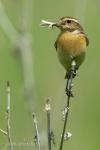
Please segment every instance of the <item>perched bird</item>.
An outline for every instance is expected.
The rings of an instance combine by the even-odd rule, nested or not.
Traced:
[[[66,75],[65,78],[69,77],[68,76],[68,72],[70,71],[71,67],[72,60],[74,60],[76,64],[76,70],[78,69],[83,62],[85,58],[86,50],[87,46],[89,45],[89,41],[87,37],[84,32],[83,28],[80,24],[78,20],[72,17],[63,17],[56,23],[52,24],[52,26],[55,26],[60,29],[60,34],[58,36],[56,41],[54,45],[56,49],[59,60],[61,64],[62,64],[66,71]]]

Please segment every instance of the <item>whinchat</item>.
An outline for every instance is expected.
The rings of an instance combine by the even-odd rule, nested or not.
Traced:
[[[83,28],[80,24],[78,20],[72,17],[62,17],[58,22],[49,24],[50,22],[43,21],[42,25],[48,25],[49,27],[54,26],[60,29],[60,34],[58,36],[54,45],[56,49],[58,57],[60,62],[66,70],[66,72],[67,72],[65,77],[67,78],[68,72],[69,72],[71,68],[71,64],[73,60],[75,61],[76,65],[76,70],[78,69],[83,62],[85,58],[86,50],[87,46],[89,45],[89,41],[85,33],[84,32]]]

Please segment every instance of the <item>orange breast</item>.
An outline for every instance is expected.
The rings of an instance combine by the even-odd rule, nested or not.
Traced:
[[[63,32],[65,33],[61,33],[59,36],[58,41],[58,47],[61,47],[59,48],[63,50],[61,51],[66,51],[66,53],[68,53],[70,55],[75,56],[79,55],[83,52],[85,52],[86,48],[86,42],[85,38],[83,34],[77,34],[69,32]]]

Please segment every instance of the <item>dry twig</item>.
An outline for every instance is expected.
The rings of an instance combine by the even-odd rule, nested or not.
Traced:
[[[50,102],[50,98],[48,98],[47,97],[45,106],[45,110],[47,113],[47,126],[48,140],[48,149],[51,150],[51,132],[50,119],[50,115],[51,107]]]
[[[40,144],[40,138],[38,129],[37,120],[35,113],[32,114],[34,126],[35,128],[35,132],[36,132],[34,137],[35,145],[39,146],[38,147],[38,150],[40,150],[41,149]]]
[[[0,128],[0,132],[4,134],[4,135],[8,135],[6,134],[8,133]]]
[[[8,80],[7,85],[7,103],[6,112],[7,126],[7,134],[9,145],[9,149],[12,150],[13,150],[13,147],[11,138],[11,134],[10,130],[11,132],[10,127],[10,94],[11,90],[10,89],[10,84]]]
[[[70,135],[68,131],[67,133],[65,132],[68,118],[69,111],[70,99],[72,96],[73,98],[72,89],[72,80],[75,75],[76,75],[76,71],[75,66],[76,64],[74,60],[72,61],[72,65],[71,69],[68,74],[67,82],[66,89],[65,89],[68,99],[67,98],[67,103],[65,108],[65,112],[64,125],[61,138],[60,147],[59,149],[62,150],[63,146],[63,144],[64,140],[69,139],[71,136],[71,132]]]

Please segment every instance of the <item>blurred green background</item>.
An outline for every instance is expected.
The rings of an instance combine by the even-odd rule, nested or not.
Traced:
[[[65,71],[58,61],[55,50],[54,45],[55,40],[59,32],[58,30],[54,29],[41,28],[39,25],[42,19],[50,21],[54,21],[58,20],[61,16],[72,16],[78,18],[83,26],[88,37],[90,41],[90,44],[88,48],[86,60],[79,70],[79,75],[74,81],[74,92],[75,98],[71,100],[71,108],[69,116],[68,125],[66,130],[72,133],[72,138],[64,143],[63,150],[79,150],[77,149],[86,150],[99,150],[100,146],[100,76],[100,51],[99,53],[100,45],[100,34],[99,30],[100,26],[100,0],[64,0],[60,1],[56,0],[41,0],[2,0],[0,3],[0,128],[6,130],[6,121],[5,117],[6,105],[6,81],[9,80],[11,85],[11,135],[14,146],[14,150],[29,150],[36,149],[34,145],[34,135],[33,122],[31,114],[34,110],[37,116],[40,135],[41,141],[41,149],[47,150],[46,121],[46,114],[44,110],[45,100],[48,96],[52,98],[51,105],[52,105],[51,124],[53,130],[55,134],[56,143],[56,147],[53,146],[53,149],[58,149],[63,123],[61,120],[61,111],[65,105],[66,101],[65,88],[66,82],[64,79]],[[0,132],[0,150],[8,150],[8,145],[7,137]]]

